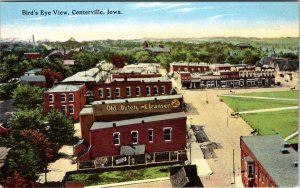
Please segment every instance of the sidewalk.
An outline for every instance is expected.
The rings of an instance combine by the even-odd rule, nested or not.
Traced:
[[[256,113],[267,112],[276,111],[291,110],[298,109],[298,106],[293,106],[291,107],[285,107],[277,108],[263,109],[255,110],[245,111],[237,112],[240,114],[245,114]]]

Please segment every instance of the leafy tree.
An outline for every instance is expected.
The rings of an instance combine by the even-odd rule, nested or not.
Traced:
[[[15,171],[11,176],[7,177],[4,185],[4,188],[11,188],[28,187],[35,187],[35,183],[34,181],[26,180],[19,172]]]
[[[12,98],[12,94],[13,90],[17,87],[17,83],[4,83],[0,85],[0,100],[5,100],[10,99]]]
[[[39,105],[41,105],[43,101],[43,95],[44,89],[38,87],[32,86],[31,86],[28,84],[19,84],[15,90],[13,92],[13,98],[15,101],[15,105],[20,108],[26,108],[30,109],[35,108]]]
[[[40,130],[44,130],[45,125],[43,123],[43,118],[41,109],[37,108],[35,109],[26,109],[18,111],[17,112],[12,118],[11,122],[12,128],[13,131],[17,131],[17,132],[24,129],[31,129]]]
[[[51,142],[57,144],[57,147],[60,147],[61,145],[69,143],[73,138],[73,136],[75,132],[72,120],[68,118],[61,112],[57,110],[53,110],[48,113],[47,117],[46,117],[49,123],[49,129],[46,133],[46,136],[48,136]]]
[[[170,64],[172,60],[169,54],[158,54],[160,55],[156,56],[156,61],[160,63],[161,66],[167,70],[169,70]]]
[[[120,68],[124,67],[126,60],[127,59],[123,56],[118,54],[114,54],[113,56],[112,54],[111,61],[112,63],[115,67]]]
[[[153,63],[154,61],[154,59],[148,51],[139,51],[137,52],[136,52],[134,56],[137,62],[142,63]]]
[[[62,79],[62,75],[60,73],[53,70],[49,68],[45,69],[44,69],[41,74],[45,76],[47,85],[47,87],[53,87],[53,86],[56,80],[57,81],[61,81]]]
[[[9,151],[3,171],[3,178],[10,176],[17,171],[18,172],[22,175],[25,179],[34,181],[38,179],[39,170],[41,167],[41,165],[38,153],[28,142],[23,141],[16,135],[11,134],[8,136],[4,137],[0,137],[0,145],[4,145],[9,148],[11,148],[11,150]]]

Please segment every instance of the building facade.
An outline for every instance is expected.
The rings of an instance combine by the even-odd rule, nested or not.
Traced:
[[[178,72],[182,71],[194,73],[193,72],[203,73],[211,71],[210,70],[210,68],[208,64],[206,63],[185,63],[187,62],[182,63],[176,62],[174,62],[170,64],[170,72]]]
[[[241,158],[241,171],[242,181],[245,187],[296,187],[298,184],[298,153],[277,135],[268,135],[266,136],[243,136],[240,138]]]
[[[109,83],[95,84],[93,87],[93,92],[94,100],[120,99],[125,98],[146,97],[151,96],[155,96],[170,95],[172,88],[172,82],[165,77],[158,77],[156,78],[146,78],[138,79],[140,78],[122,79],[116,79]]]
[[[44,113],[48,113],[51,109],[55,109],[59,110],[63,112],[68,116],[70,116],[77,120],[79,119],[79,114],[82,108],[85,106],[86,102],[86,86],[84,85],[69,85],[65,84],[67,85],[58,85],[52,88],[45,92],[44,93]]]

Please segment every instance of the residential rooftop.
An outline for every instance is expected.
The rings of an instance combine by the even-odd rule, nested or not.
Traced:
[[[178,99],[184,97],[181,95],[168,95],[164,96],[148,97],[140,97],[134,98],[120,99],[104,100],[94,101],[92,104],[92,105],[107,104],[124,103],[129,102],[129,103],[132,102],[149,101],[157,100],[174,99]]]
[[[24,73],[26,74],[35,74],[40,72],[43,70],[41,68],[37,68],[35,69],[30,70],[26,72]]]
[[[178,113],[174,113],[159,115],[146,117],[133,119],[123,120],[119,121],[105,122],[94,122],[91,128],[91,130],[96,130],[108,128],[111,128],[115,126],[117,127],[133,125],[134,124],[140,124],[142,127],[143,123],[152,122],[154,122],[166,120],[177,119],[186,117],[186,114],[183,112],[176,112]]]
[[[200,62],[173,62],[169,65],[173,65],[186,66],[209,66],[208,63]]]
[[[81,85],[69,85],[65,84],[67,85],[59,85],[55,86],[47,91],[46,91],[47,93],[60,92],[73,92],[78,91],[81,87],[85,86],[83,84]]]
[[[268,135],[266,136],[242,136],[241,138],[248,148],[259,162],[266,171],[279,187],[296,187],[298,184],[298,167],[294,167],[294,162],[298,160],[298,153],[291,147],[288,148],[289,154],[282,154],[281,151],[285,142],[282,138],[277,135]]]
[[[45,82],[46,80],[45,76],[43,75],[31,75],[29,76],[21,76],[20,79],[21,81],[30,82]]]

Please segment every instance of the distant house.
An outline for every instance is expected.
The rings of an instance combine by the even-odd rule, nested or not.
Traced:
[[[166,53],[170,53],[170,49],[165,47],[163,46],[165,45],[160,45],[157,47],[152,47],[154,46],[149,47],[148,43],[146,40],[143,44],[144,49],[154,54]]]
[[[63,60],[63,64],[67,66],[71,66],[75,65],[75,60]]]
[[[20,77],[20,81],[24,83],[28,83],[33,86],[45,87],[46,85],[46,79],[44,75],[40,75],[40,74],[42,71],[42,69],[38,68],[37,69],[33,69],[24,73],[24,75]]]
[[[27,59],[39,59],[41,57],[40,53],[24,53],[24,57]]]
[[[280,71],[297,71],[299,68],[298,62],[293,60],[287,59],[289,58],[285,58],[267,57],[260,58],[262,59],[255,64],[258,66],[262,66],[267,65],[273,67],[277,72]]]
[[[241,49],[252,48],[254,47],[248,43],[239,43],[235,45],[237,47]]]
[[[297,187],[298,183],[298,153],[277,135],[269,135],[267,136],[243,136],[240,138],[241,158],[241,169],[242,181],[245,187]]]
[[[83,49],[77,48],[69,50],[64,49],[56,50],[52,51],[46,58],[50,59],[61,58],[59,59],[69,60],[73,59],[73,56],[77,53],[78,53]]]

